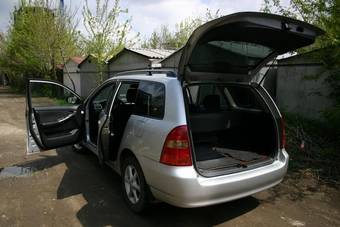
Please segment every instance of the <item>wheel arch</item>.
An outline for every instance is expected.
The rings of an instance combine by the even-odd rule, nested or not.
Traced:
[[[149,188],[152,181],[150,178],[150,171],[148,171],[148,168],[142,165],[143,161],[142,161],[140,156],[135,153],[132,149],[128,148],[123,148],[118,154],[117,159],[116,170],[121,177],[122,177],[122,164],[124,160],[125,159],[129,157],[134,157],[137,161],[142,171],[146,182],[148,186]]]
[[[118,155],[117,160],[118,161],[117,166],[117,172],[118,170],[120,175],[122,174],[121,172],[122,164],[126,158],[130,157],[134,157],[137,161],[139,165],[140,165],[142,170],[143,170],[142,165],[141,167],[141,162],[140,162],[135,154],[131,149],[125,148],[121,150]],[[144,171],[143,172],[144,174]]]

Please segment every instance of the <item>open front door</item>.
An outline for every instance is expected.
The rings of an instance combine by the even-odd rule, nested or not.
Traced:
[[[55,82],[35,79],[31,79],[27,81],[26,94],[27,105],[26,110],[27,136],[27,153],[29,154],[45,150],[57,148],[67,145],[74,144],[80,141],[82,137],[83,119],[84,114],[82,102],[79,96],[66,86]]]

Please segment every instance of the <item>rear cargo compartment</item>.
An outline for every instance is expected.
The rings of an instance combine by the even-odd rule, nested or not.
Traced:
[[[189,112],[188,116],[192,139],[192,143],[197,168],[202,175],[209,176],[220,175],[239,171],[264,165],[272,162],[275,155],[278,150],[278,136],[274,118],[265,103],[252,87],[248,86],[203,84],[199,85],[196,84],[188,88],[189,100]]]

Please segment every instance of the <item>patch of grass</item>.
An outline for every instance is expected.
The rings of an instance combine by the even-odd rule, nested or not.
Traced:
[[[9,91],[10,93],[14,93],[24,95],[25,94],[25,90],[24,92],[23,90],[16,87],[10,86],[9,87]]]

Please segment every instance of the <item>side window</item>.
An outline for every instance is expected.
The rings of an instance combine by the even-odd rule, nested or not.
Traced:
[[[191,97],[192,104],[197,104],[198,93],[199,87],[198,85],[194,86],[190,86],[188,87],[188,91]]]
[[[137,82],[123,82],[120,87],[115,100],[115,104],[123,103],[125,104],[129,104],[127,103],[133,104],[135,103],[136,95],[138,84]]]
[[[261,106],[256,97],[256,96],[251,89],[252,88],[242,87],[238,87],[230,86],[226,88],[236,105],[237,106],[242,108],[257,109],[261,109]]]
[[[136,109],[135,114],[140,115],[147,116],[157,118],[163,118],[164,114],[165,104],[165,87],[163,84],[155,82],[141,82],[139,85],[137,94],[136,105]]]
[[[92,98],[91,102],[94,109],[95,110],[97,111],[106,110],[108,103],[115,86],[115,84],[111,84],[103,88]]]
[[[223,88],[220,87],[213,84],[202,84],[198,85],[193,85],[189,87],[189,91],[191,96],[192,103],[191,107],[193,111],[198,111],[198,112],[206,110],[207,106],[213,103],[214,105],[214,110],[226,110],[229,108],[229,104],[228,104],[225,96],[223,93]]]
[[[76,96],[69,90],[57,84],[56,84],[48,82],[41,83],[43,82],[37,82],[31,81],[30,84],[30,91],[31,103],[32,107],[36,107],[59,106],[69,106],[76,105],[81,103],[81,100]]]

